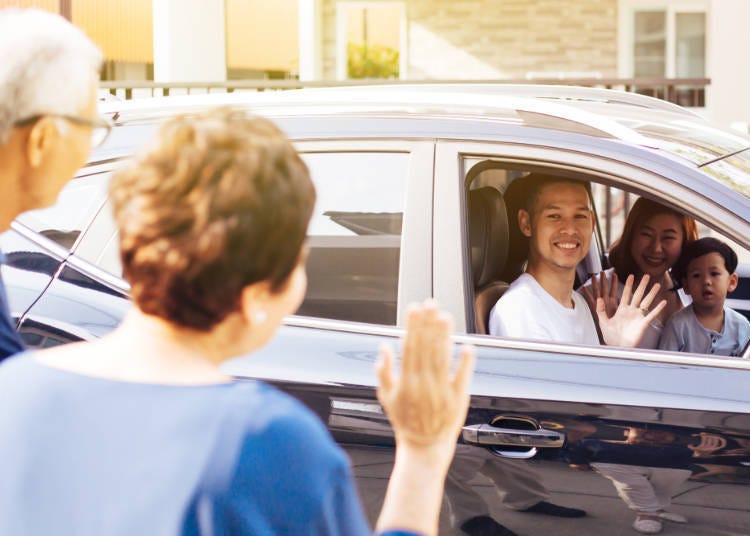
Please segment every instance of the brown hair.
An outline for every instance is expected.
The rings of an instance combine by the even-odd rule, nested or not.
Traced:
[[[163,125],[154,144],[114,175],[110,189],[115,217],[120,233],[121,258],[125,277],[130,282],[132,299],[143,312],[160,317],[179,326],[207,331],[239,307],[242,288],[255,282],[269,281],[273,291],[281,291],[298,262],[315,199],[315,192],[306,166],[288,140],[272,122],[229,108],[222,108],[196,115],[176,117]]]
[[[689,242],[698,238],[697,224],[693,218],[666,206],[646,198],[641,197],[635,202],[627,216],[622,234],[611,246],[609,252],[609,261],[621,281],[625,281],[628,275],[633,274],[639,279],[642,274],[631,252],[632,243],[638,228],[655,215],[664,214],[673,215],[679,219],[683,233],[682,249]]]

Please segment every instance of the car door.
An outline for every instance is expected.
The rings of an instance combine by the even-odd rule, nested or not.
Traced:
[[[436,149],[435,210],[445,218],[442,225],[436,221],[434,256],[435,296],[452,309],[466,335],[456,340],[477,346],[478,358],[469,415],[446,487],[446,499],[458,516],[454,526],[473,513],[486,512],[518,534],[579,534],[628,533],[635,516],[628,502],[633,488],[647,476],[660,483],[656,491],[674,496],[670,508],[688,519],[689,524],[664,529],[681,534],[750,534],[750,513],[745,506],[750,498],[750,397],[745,386],[750,379],[750,360],[715,358],[655,351],[506,339],[474,334],[474,312],[465,200],[472,167],[493,160],[501,169],[569,173],[661,198],[700,219],[747,249],[749,235],[747,201],[701,177],[698,171],[649,151],[638,152],[603,143],[597,152],[571,146],[576,137],[567,137],[564,148],[553,136],[538,145],[487,143],[439,142]],[[577,519],[531,514],[517,510],[533,497],[586,511],[588,515]]]

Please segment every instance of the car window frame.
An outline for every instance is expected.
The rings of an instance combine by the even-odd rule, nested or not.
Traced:
[[[456,331],[461,333],[460,338],[471,344],[568,354],[714,366],[736,368],[750,368],[750,346],[746,349],[741,359],[709,357],[694,354],[601,346],[590,346],[503,338],[467,332],[467,327],[473,324],[474,312],[471,265],[468,253],[465,182],[470,166],[465,165],[470,159],[495,160],[501,165],[506,164],[550,171],[557,169],[581,173],[601,183],[660,199],[691,215],[750,250],[750,225],[725,208],[708,193],[700,194],[681,183],[681,177],[700,171],[676,164],[667,170],[648,169],[637,158],[626,162],[603,155],[546,145],[538,146],[508,142],[440,141],[436,144],[435,210],[446,218],[435,224],[435,242],[433,263],[435,267],[435,297],[456,317]],[[719,210],[726,218],[725,222],[711,216],[711,212]],[[670,184],[669,196],[655,185]],[[599,255],[598,246],[588,255]]]
[[[292,141],[299,154],[314,153],[398,153],[410,155],[405,193],[397,295],[397,308],[396,325],[381,324],[385,326],[402,326],[409,303],[422,301],[432,295],[432,284],[430,258],[432,245],[431,240],[434,161],[434,140],[385,139],[327,139]],[[105,214],[111,205],[107,198],[82,236],[72,258],[77,268],[82,269],[89,265],[93,270],[87,269],[88,273],[105,283],[116,286],[119,290],[128,291],[129,285],[122,278],[103,269],[90,260],[81,258],[81,252],[95,257],[96,243],[106,243],[112,240],[116,233],[114,222]],[[290,324],[314,324],[318,318],[292,314],[286,321]],[[112,226],[109,233],[91,230],[96,224]],[[355,321],[320,318],[324,323],[337,322],[364,324]],[[428,222],[421,218],[419,214],[427,214]],[[304,317],[304,322],[295,321]],[[113,170],[121,161],[113,165]]]

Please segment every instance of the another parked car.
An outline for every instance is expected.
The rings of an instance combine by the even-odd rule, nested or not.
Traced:
[[[440,533],[451,534],[451,512],[488,513],[521,535],[629,533],[633,517],[609,481],[591,468],[601,463],[690,471],[672,504],[690,523],[671,533],[710,535],[750,534],[750,350],[735,358],[497,338],[484,334],[483,326],[492,303],[476,299],[489,283],[508,283],[522,271],[526,253],[514,234],[505,195],[508,185],[534,171],[590,180],[597,209],[597,228],[589,255],[579,268],[579,282],[607,265],[606,246],[616,235],[630,200],[645,195],[697,218],[702,232],[728,239],[740,254],[740,286],[730,297],[730,305],[750,316],[750,138],[711,126],[694,113],[662,101],[615,91],[561,87],[471,85],[341,89],[211,95],[107,103],[104,111],[117,123],[108,141],[63,192],[56,207],[23,215],[0,240],[8,261],[3,270],[12,310],[27,345],[40,348],[103,335],[116,326],[128,308],[128,285],[121,278],[117,238],[106,195],[109,174],[153,134],[163,117],[229,104],[273,118],[294,141],[310,168],[320,197],[309,229],[309,292],[298,314],[288,318],[273,343],[250,358],[239,357],[226,365],[238,380],[262,378],[293,394],[317,412],[352,459],[363,502],[373,520],[379,509],[392,463],[393,435],[374,394],[374,363],[379,342],[397,339],[407,303],[434,297],[456,317],[456,341],[476,345],[478,358],[469,413],[448,485]],[[550,493],[550,501],[587,510],[588,517],[570,520],[518,512],[502,506],[521,476]],[[496,486],[482,476],[488,466],[506,471]]]

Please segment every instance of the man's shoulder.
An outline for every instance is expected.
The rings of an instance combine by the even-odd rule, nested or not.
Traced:
[[[529,274],[523,273],[514,281],[513,281],[507,290],[498,301],[498,304],[502,302],[509,303],[516,303],[520,301],[526,302],[531,299],[538,299],[539,293],[539,286],[535,279]]]

